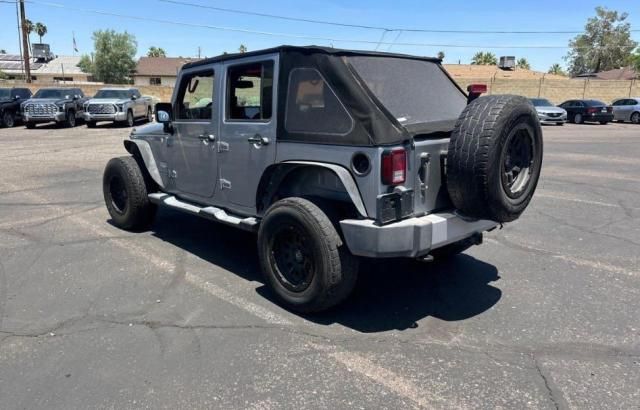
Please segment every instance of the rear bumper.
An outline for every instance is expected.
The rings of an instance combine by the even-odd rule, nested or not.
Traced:
[[[614,115],[611,113],[597,113],[593,114],[587,114],[583,115],[584,121],[591,122],[610,122],[614,120]]]
[[[385,225],[379,225],[373,220],[344,220],[340,222],[345,241],[350,251],[355,255],[370,257],[419,257],[427,254],[432,250],[494,228],[498,225],[496,222],[487,220],[466,220],[453,213],[440,213],[406,219],[398,222]]]

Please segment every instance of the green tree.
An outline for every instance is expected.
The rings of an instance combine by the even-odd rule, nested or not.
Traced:
[[[148,58],[149,57],[166,57],[166,53],[164,49],[159,47],[151,46],[153,47],[150,47],[147,53]]]
[[[445,55],[444,51],[439,51],[437,54],[437,58],[441,60],[444,60],[445,56]]]
[[[115,84],[130,83],[130,75],[136,65],[134,58],[137,51],[137,43],[134,36],[126,31],[123,33],[118,33],[113,30],[98,30],[93,33],[94,49],[93,60],[87,55],[83,55],[78,66],[85,72],[91,72],[98,81]]]
[[[549,68],[548,73],[558,75],[565,76],[566,74],[562,68],[560,64],[556,63]]]
[[[7,53],[5,49],[0,49],[0,54],[7,54]]]
[[[4,72],[0,70],[0,79],[8,79],[8,75]]]
[[[639,76],[640,74],[640,48],[638,48],[635,53],[631,56],[630,61],[630,66],[636,71]]]
[[[39,37],[40,41],[41,44],[42,42],[42,37],[46,35],[48,31],[47,26],[42,23],[38,22],[37,22],[34,27],[34,30]]]
[[[530,70],[530,64],[526,58],[521,58],[516,61],[517,68],[528,70]]]
[[[243,53],[247,52],[248,49],[247,48],[244,44],[241,44],[238,49],[239,53]]]
[[[484,52],[480,51],[473,56],[471,64],[476,65],[497,65],[497,60],[496,55],[490,52]]]
[[[602,7],[596,7],[596,16],[588,19],[583,33],[570,40],[569,45],[571,49],[565,58],[569,63],[569,72],[573,75],[590,72],[599,72],[622,67],[629,63],[633,50],[639,44],[631,39],[630,28],[630,23],[626,21],[628,17],[628,13],[622,13]]]

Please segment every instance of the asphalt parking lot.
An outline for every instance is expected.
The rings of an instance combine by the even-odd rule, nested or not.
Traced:
[[[300,316],[277,307],[261,281],[254,236],[176,212],[161,211],[152,231],[133,235],[110,226],[101,191],[101,171],[109,158],[126,154],[121,142],[129,130],[111,127],[60,129],[52,127],[0,129],[0,396],[3,409],[44,408],[420,408],[640,408],[640,127],[627,124],[570,125],[544,127],[545,155],[542,178],[532,203],[521,219],[485,236],[485,243],[446,263],[424,264],[408,261],[364,262],[355,295],[337,310],[317,316]]]

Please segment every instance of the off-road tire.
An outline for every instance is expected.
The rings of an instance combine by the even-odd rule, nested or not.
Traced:
[[[462,215],[474,218],[487,219],[499,222],[508,222],[517,219],[528,205],[536,188],[541,169],[543,144],[541,127],[534,107],[525,97],[509,95],[496,95],[478,98],[466,106],[456,123],[450,139],[447,157],[447,188],[453,204]],[[519,167],[516,175],[514,162],[527,162]]]
[[[32,122],[25,122],[25,127],[28,129],[34,129],[36,128],[36,124]]]
[[[584,122],[584,118],[581,113],[576,113],[573,118],[573,122],[576,124],[581,124]]]
[[[261,223],[258,235],[258,244],[260,264],[267,284],[285,306],[293,310],[306,313],[323,311],[338,304],[348,297],[355,285],[357,279],[358,259],[351,254],[341,239],[335,227],[325,213],[316,205],[307,199],[292,197],[275,202],[267,211]],[[302,234],[304,250],[311,255],[309,264],[311,268],[310,278],[303,280],[300,289],[292,289],[297,285],[289,282],[280,268],[282,264],[277,261],[282,255],[278,248],[279,235],[295,232]]]
[[[96,126],[96,122],[94,121],[87,121],[86,124],[87,127],[90,128],[95,128]]]
[[[0,125],[5,126],[3,127],[11,128],[15,126],[15,114],[10,111],[5,111],[2,116],[2,120]]]
[[[77,124],[77,120],[75,116],[75,111],[70,109],[66,111],[65,119],[62,125],[66,128],[72,128],[76,126]]]
[[[130,230],[142,230],[148,228],[153,222],[156,211],[156,206],[148,200],[148,192],[153,190],[141,167],[133,156],[126,156],[111,159],[107,164],[103,176],[103,194],[107,208],[114,224],[121,229]],[[120,186],[126,193],[124,201],[122,195],[118,195]]]

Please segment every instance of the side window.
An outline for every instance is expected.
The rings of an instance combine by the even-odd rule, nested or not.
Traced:
[[[585,105],[584,103],[580,101],[577,101],[573,104],[577,107],[584,107]]]
[[[30,90],[28,89],[21,89],[20,92],[21,98],[26,99],[27,99],[31,98],[32,94]]]
[[[349,133],[353,126],[353,120],[336,95],[318,71],[312,68],[296,68],[290,72],[288,86],[285,123],[285,128],[288,132],[343,135]]]
[[[255,121],[267,121],[271,119],[273,103],[273,76],[274,66],[273,61],[269,61],[229,67],[227,74],[226,113],[227,120]]]
[[[150,77],[149,80],[149,84],[152,85],[162,85],[161,77]]]
[[[75,89],[74,92],[74,94],[79,96],[80,98],[84,98],[84,94],[82,90],[80,89]]]
[[[613,101],[612,106],[621,106],[626,105],[626,100],[618,100],[614,102]]]
[[[175,118],[178,120],[207,120],[212,118],[212,107],[214,92],[214,75],[213,70],[206,71],[182,75],[175,110]]]
[[[136,98],[140,98],[141,96],[141,92],[140,94],[139,90],[135,89],[137,90],[133,90],[133,94]]]

